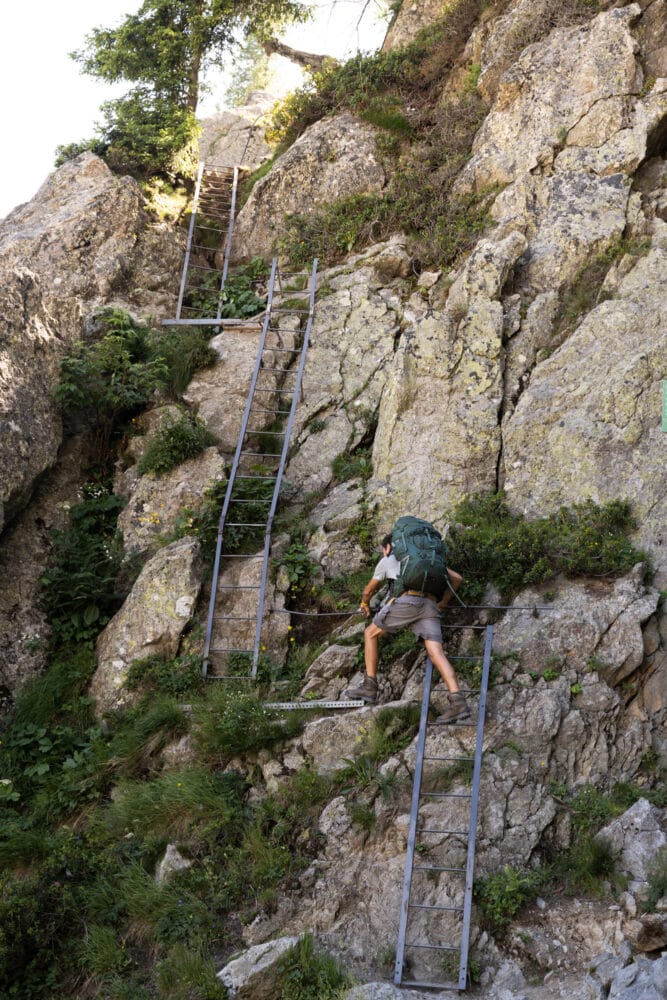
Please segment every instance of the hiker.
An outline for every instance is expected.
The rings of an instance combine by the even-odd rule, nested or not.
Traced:
[[[438,724],[448,724],[470,717],[470,710],[459,688],[455,672],[444,651],[440,621],[440,614],[462,582],[461,575],[443,565],[449,581],[443,580],[438,593],[430,593],[422,590],[404,589],[382,606],[364,632],[364,647],[366,672],[363,682],[357,687],[347,689],[345,696],[349,699],[361,699],[370,704],[376,703],[378,693],[377,674],[379,655],[379,639],[388,634],[395,634],[408,626],[424,644],[427,653],[450,693],[449,704],[443,713],[434,721]],[[382,540],[383,559],[376,566],[371,580],[364,590],[361,602],[361,612],[370,617],[370,598],[385,577],[391,580],[393,587],[400,587],[401,565],[393,553],[392,533]],[[411,517],[410,521],[426,526],[439,540],[440,536],[428,523]]]
[[[383,537],[380,547],[384,557],[376,565],[371,579],[363,591],[360,606],[362,613],[367,617],[371,616],[370,600],[386,580],[390,584],[380,604],[385,605],[392,596],[393,581],[400,576],[400,565],[392,552],[392,536],[389,534]]]

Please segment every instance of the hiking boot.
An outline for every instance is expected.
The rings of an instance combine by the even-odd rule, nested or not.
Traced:
[[[361,699],[370,704],[375,704],[377,700],[378,690],[377,680],[365,674],[363,682],[359,686],[348,688],[345,692],[345,698],[349,700],[357,700]]]
[[[470,710],[463,696],[459,692],[450,694],[449,704],[443,713],[434,720],[434,725],[442,725],[451,724],[470,717]]]

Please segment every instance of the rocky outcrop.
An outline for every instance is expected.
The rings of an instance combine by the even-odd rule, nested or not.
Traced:
[[[204,502],[206,489],[217,481],[225,480],[224,462],[216,448],[211,447],[161,476],[150,474],[133,477],[129,489],[128,503],[119,516],[118,525],[123,537],[124,555],[128,556],[147,551],[156,545],[164,535],[174,531],[186,508],[194,513],[200,510]],[[124,477],[126,486],[132,469]]]
[[[164,228],[150,228],[139,188],[133,178],[117,178],[100,159],[90,154],[84,154],[53,173],[31,201],[15,210],[0,223],[0,273],[3,292],[0,349],[0,502],[7,505],[6,519],[12,517],[29,498],[35,478],[54,463],[63,434],[52,391],[58,379],[59,363],[69,344],[85,335],[87,317],[104,304],[158,309],[173,303],[181,254],[175,237]]]
[[[250,97],[248,103],[231,111],[224,110],[208,117],[201,122],[202,131],[199,140],[199,160],[210,166],[221,167],[243,166],[253,169],[264,161],[271,154],[271,150],[264,137],[264,127],[267,117],[275,102],[275,97],[261,92],[255,92]]]
[[[96,650],[97,666],[91,685],[91,696],[96,699],[98,714],[129,704],[131,696],[124,686],[128,671],[133,661],[152,655],[159,655],[166,658],[176,655],[182,633],[192,618],[201,585],[202,569],[198,540],[187,536],[158,551],[143,568],[130,594],[119,611],[109,623],[99,637]]]
[[[655,562],[657,586],[662,587],[667,579],[667,551],[664,534],[667,521],[667,440],[661,429],[661,381],[667,368],[667,308],[661,290],[667,280],[667,250],[655,245],[620,282],[615,297],[597,306],[562,346],[533,370],[529,384],[503,427],[504,487],[513,508],[533,517],[589,497],[599,503],[622,496],[631,498],[639,525],[637,539]]]
[[[235,257],[243,260],[256,255],[270,257],[284,228],[285,216],[293,212],[309,213],[321,205],[355,194],[381,191],[385,183],[385,173],[376,150],[374,131],[370,126],[359,123],[349,112],[321,120],[308,129],[275,164],[269,174],[257,182],[248,200],[238,215],[234,236]]]
[[[404,317],[402,333],[383,393],[373,451],[374,487],[386,524],[407,511],[442,525],[446,509],[466,494],[494,488],[500,441],[499,416],[503,392],[503,308],[500,300],[503,287],[526,243],[516,232],[500,242],[482,239],[456,277],[443,308],[429,306],[421,296],[413,296]]]

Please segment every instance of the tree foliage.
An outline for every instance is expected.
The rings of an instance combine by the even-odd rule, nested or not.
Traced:
[[[146,174],[167,170],[172,159],[194,136],[196,129],[195,115],[202,85],[202,76],[208,68],[219,65],[242,36],[266,37],[283,22],[306,19],[308,8],[297,0],[144,0],[137,13],[128,16],[115,28],[96,27],[87,37],[83,48],[71,54],[85,73],[109,82],[127,82],[133,85],[126,95],[103,105],[104,122],[99,128],[106,155],[113,166]]]

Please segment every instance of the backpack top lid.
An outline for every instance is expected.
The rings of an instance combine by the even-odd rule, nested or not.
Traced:
[[[397,520],[392,530],[392,545],[393,553],[400,565],[401,571],[396,583],[394,592],[396,596],[407,590],[415,590],[434,595],[439,601],[448,587],[447,552],[446,546],[440,534],[430,522],[413,516],[403,516]]]

